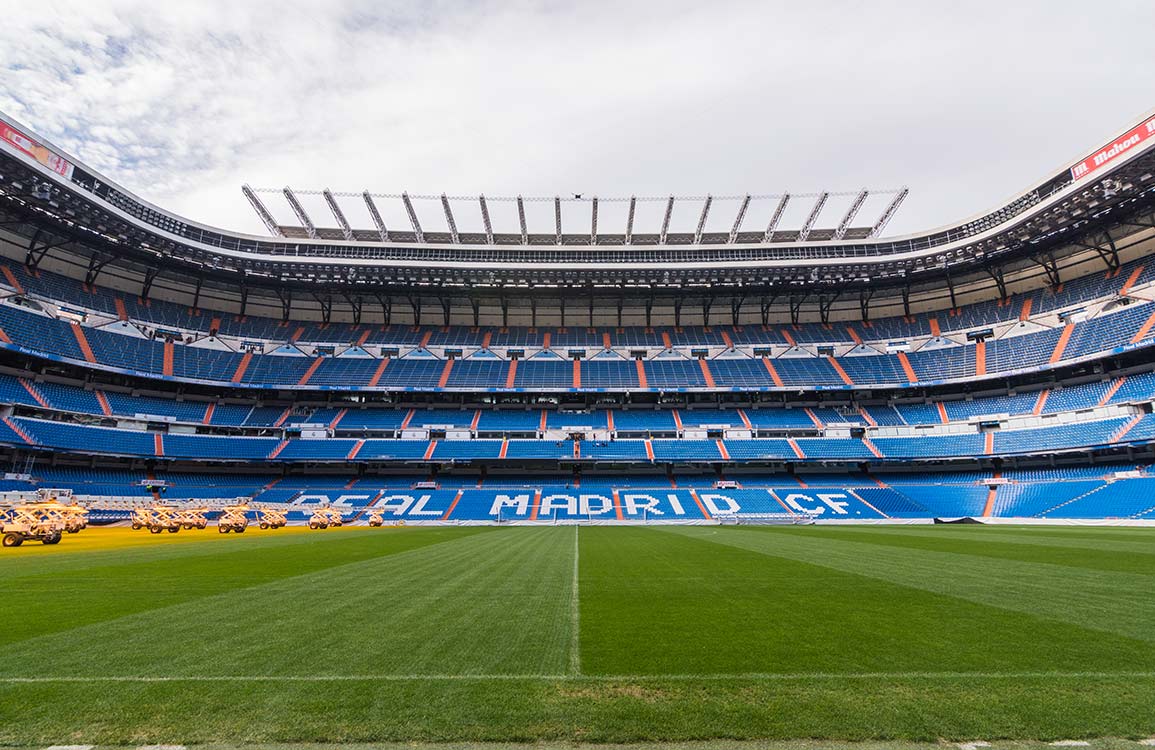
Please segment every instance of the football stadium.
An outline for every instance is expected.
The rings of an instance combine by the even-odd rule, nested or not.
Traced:
[[[0,444],[6,468],[0,505],[0,746],[340,743],[699,743],[875,741],[886,747],[1009,741],[1136,747],[1155,730],[1155,116],[1135,119],[987,212],[936,229],[898,236],[886,233],[908,190],[680,196],[491,196],[243,187],[266,235],[219,230],[151,204],[12,117],[0,116]]]

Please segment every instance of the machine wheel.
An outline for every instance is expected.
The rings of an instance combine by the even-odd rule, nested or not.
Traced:
[[[22,534],[15,532],[11,532],[4,535],[2,542],[2,546],[6,548],[11,547],[20,547],[24,540],[24,538]]]
[[[310,521],[308,524],[308,528],[315,530],[319,528],[318,524],[314,522]]]
[[[131,526],[132,530],[139,530],[142,528],[141,524],[137,523],[133,523]]]
[[[263,530],[267,530],[269,528],[269,524],[263,521],[259,524],[259,528]]]
[[[67,529],[67,533],[72,534],[78,533],[80,530],[80,528],[73,527]]]
[[[150,526],[149,529],[150,533],[155,534],[159,534],[164,530],[160,527],[156,526]]]
[[[235,529],[235,533],[241,534],[239,533],[244,533],[246,529],[246,527],[242,526],[240,526]]]
[[[207,522],[202,522],[197,524],[197,528],[201,530],[204,530],[207,526]]]
[[[175,527],[170,527],[166,530],[170,533],[175,533],[179,532],[180,528],[179,526],[173,526]]]
[[[62,537],[62,533],[58,532],[46,537],[41,542],[46,545],[53,545],[57,544],[61,541]]]

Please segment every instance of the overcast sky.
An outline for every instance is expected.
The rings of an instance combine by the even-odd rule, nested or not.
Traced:
[[[355,191],[507,195],[718,195],[909,187],[912,194],[889,229],[890,234],[930,228],[987,209],[1080,157],[1155,106],[1155,2],[828,2],[770,2],[578,0],[574,2],[371,2],[367,0],[57,1],[0,0],[0,108],[141,196],[188,217],[227,228],[264,232],[239,191],[242,184]],[[615,232],[620,206],[605,206],[598,228]],[[728,228],[737,206],[720,205],[710,226]],[[769,205],[758,205],[743,226],[754,229],[769,219]],[[477,225],[476,206],[456,209],[463,230]],[[509,206],[496,207],[498,230],[516,228]],[[438,229],[435,206],[422,203],[423,224]],[[309,206],[318,224],[333,224],[317,203]],[[696,221],[698,207],[688,207],[682,223]],[[391,206],[385,221],[397,223],[399,209]],[[640,220],[655,221],[656,203]]]

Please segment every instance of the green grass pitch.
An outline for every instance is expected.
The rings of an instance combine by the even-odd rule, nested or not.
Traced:
[[[1155,529],[1056,527],[585,527],[284,530],[223,537],[210,530],[157,537],[125,530],[89,530],[53,548],[32,544],[0,554],[0,745],[375,742],[664,742],[700,740],[1050,740],[1092,737],[1140,738],[1155,734]]]

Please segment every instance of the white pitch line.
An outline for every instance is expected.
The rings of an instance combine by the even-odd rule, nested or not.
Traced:
[[[579,526],[575,525],[574,544],[574,554],[570,608],[571,632],[568,674],[576,676],[581,674],[580,633],[580,603],[579,580]]]
[[[194,675],[60,676],[0,677],[0,684],[85,683],[217,682],[310,682],[375,681],[387,682],[490,681],[584,681],[589,682],[733,681],[770,681],[916,679],[943,680],[992,679],[1097,679],[1116,678],[1155,679],[1155,671],[1140,672],[871,672],[849,673],[764,673],[638,674],[573,675],[569,674],[361,674],[335,675]]]

